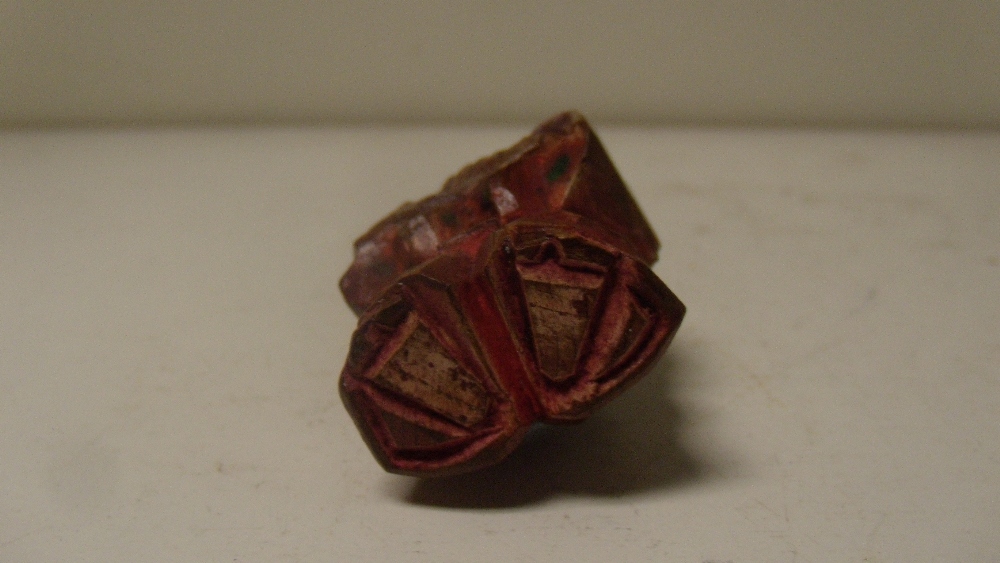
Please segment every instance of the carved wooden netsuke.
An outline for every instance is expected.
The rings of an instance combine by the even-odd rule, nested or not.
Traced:
[[[657,259],[658,241],[589,125],[572,111],[554,117],[513,147],[470,165],[448,180],[441,192],[419,202],[404,204],[355,243],[355,259],[339,284],[347,302],[360,318],[339,384],[343,401],[377,460],[390,472],[426,476],[456,474],[496,463],[514,449],[534,422],[578,422],[634,381],[664,352],[683,318],[685,307],[648,267]]]

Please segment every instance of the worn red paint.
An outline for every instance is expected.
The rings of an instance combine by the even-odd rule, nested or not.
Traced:
[[[571,112],[554,117],[513,147],[468,166],[449,180],[439,194],[402,207],[381,221],[355,243],[355,260],[340,283],[346,300],[360,318],[339,384],[342,398],[373,454],[388,471],[422,476],[455,474],[495,463],[515,449],[532,423],[580,421],[639,377],[665,350],[683,318],[685,307],[648,267],[657,259],[657,239],[591,129],[580,115]]]

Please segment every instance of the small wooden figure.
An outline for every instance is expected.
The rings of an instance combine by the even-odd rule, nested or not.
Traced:
[[[446,183],[442,191],[417,203],[408,203],[381,221],[355,243],[355,259],[339,285],[349,305],[360,317],[340,383],[341,397],[375,457],[389,472],[423,476],[452,475],[495,464],[511,452],[534,422],[572,422],[581,420],[636,380],[665,350],[683,318],[686,308],[648,267],[656,260],[659,242],[591,129],[579,113],[567,112],[548,120],[515,146],[466,167]]]

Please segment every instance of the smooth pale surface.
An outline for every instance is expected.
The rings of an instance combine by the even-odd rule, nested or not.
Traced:
[[[528,129],[213,129],[32,132],[0,134],[0,523],[0,561],[39,561],[690,561],[694,562],[993,561],[1000,557],[1000,205],[1000,135],[625,129],[596,128],[664,244],[656,270],[690,309],[665,360],[635,388],[583,425],[538,431],[507,463],[475,475],[428,482],[384,474],[370,456],[336,395],[335,386],[354,320],[336,289],[354,237],[402,201],[429,194],[462,165],[519,139]]]
[[[531,121],[572,106],[597,119],[631,122],[970,125],[1000,127],[1000,2],[979,0],[861,0],[810,2],[720,0],[700,1],[608,0],[479,2],[463,0],[339,0],[335,2],[288,0],[166,2],[146,0],[63,1],[59,0],[0,0],[0,124],[124,123],[286,120]]]

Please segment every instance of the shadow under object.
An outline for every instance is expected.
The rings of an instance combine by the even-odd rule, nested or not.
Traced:
[[[497,464],[522,442],[535,422],[578,423],[629,386],[657,360],[676,333],[686,308],[649,267],[655,261],[659,242],[592,131],[580,114],[569,112],[552,118],[511,148],[468,166],[447,182],[440,193],[402,207],[377,224],[355,243],[355,259],[340,283],[346,300],[360,317],[339,385],[343,401],[377,460],[390,472],[422,476],[446,476]]]
[[[693,377],[690,364],[673,352],[657,363],[644,378],[615,401],[581,424],[567,427],[539,426],[528,435],[521,447],[499,464],[473,473],[441,478],[428,478],[406,483],[397,494],[405,501],[416,505],[463,509],[512,508],[540,503],[559,496],[623,497],[654,494],[660,491],[694,485],[717,477],[723,469],[712,461],[695,454],[685,444],[685,436],[691,424],[676,403],[675,390],[685,378]]]

